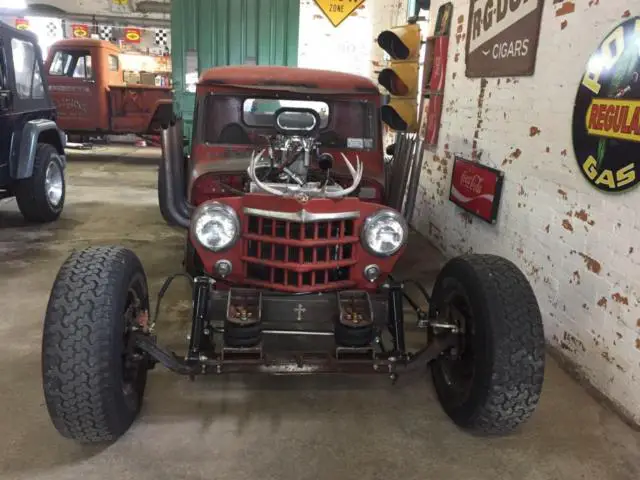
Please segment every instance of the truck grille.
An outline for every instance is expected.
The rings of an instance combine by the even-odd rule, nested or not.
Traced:
[[[244,253],[243,258],[247,283],[260,286],[295,292],[300,291],[310,291],[352,286],[351,270],[356,261],[356,246],[358,238],[355,234],[355,221],[351,219],[344,219],[303,222],[277,219],[254,215],[247,215],[244,232]]]

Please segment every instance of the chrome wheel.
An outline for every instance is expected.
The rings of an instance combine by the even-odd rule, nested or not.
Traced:
[[[45,193],[50,204],[54,207],[58,206],[63,196],[63,178],[62,171],[58,163],[52,160],[47,167],[45,177]]]

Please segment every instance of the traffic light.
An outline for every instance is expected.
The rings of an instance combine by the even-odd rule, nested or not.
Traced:
[[[419,25],[414,23],[391,28],[380,33],[377,39],[378,45],[391,56],[391,65],[380,72],[377,80],[390,94],[389,102],[381,107],[381,113],[382,121],[395,131],[414,132],[418,130],[418,117],[417,113],[418,105],[417,99],[419,91],[419,67],[421,40],[421,34]]]

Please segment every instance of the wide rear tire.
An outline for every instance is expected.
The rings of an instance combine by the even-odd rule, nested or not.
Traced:
[[[475,433],[489,435],[507,434],[529,419],[533,413],[541,395],[545,362],[545,343],[541,314],[533,291],[524,274],[511,261],[492,255],[466,255],[450,260],[439,274],[433,292],[433,302],[438,312],[450,322],[462,327],[466,333],[459,335],[459,345],[431,362],[432,377],[439,400],[445,411],[456,424]]]
[[[111,247],[94,247],[72,253],[61,267],[53,286],[45,315],[42,349],[42,369],[44,394],[48,411],[55,428],[64,436],[82,443],[98,443],[114,441],[126,432],[140,411],[147,379],[148,357],[134,347],[131,332],[139,324],[138,319],[150,310],[146,278],[142,265],[134,253],[124,248]]]

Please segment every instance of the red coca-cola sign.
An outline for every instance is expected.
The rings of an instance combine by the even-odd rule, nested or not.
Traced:
[[[455,156],[449,200],[465,210],[475,215],[489,223],[495,223],[498,211],[502,189],[504,173],[498,170]]]

